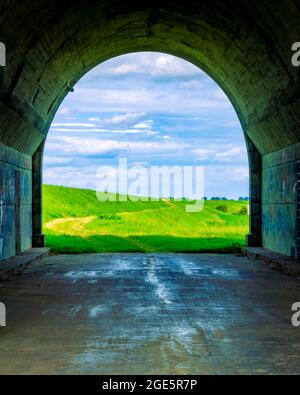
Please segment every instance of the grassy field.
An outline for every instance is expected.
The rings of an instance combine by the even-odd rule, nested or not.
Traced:
[[[244,245],[245,235],[248,231],[249,219],[247,212],[247,202],[231,201],[206,201],[204,210],[197,213],[187,213],[185,209],[186,201],[164,200],[145,202],[147,201],[101,202],[96,198],[96,191],[45,185],[43,189],[44,225],[44,232],[47,238],[47,245],[55,253],[124,252],[229,252],[237,250]]]

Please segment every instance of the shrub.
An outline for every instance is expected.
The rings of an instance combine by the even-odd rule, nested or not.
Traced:
[[[217,210],[223,212],[227,212],[228,210],[228,208],[226,204],[221,204],[223,205],[218,205],[216,208]]]
[[[240,215],[248,215],[248,210],[246,206],[242,206],[238,213]]]
[[[98,218],[102,220],[120,220],[122,219],[121,216],[112,214],[113,215],[100,215]]]

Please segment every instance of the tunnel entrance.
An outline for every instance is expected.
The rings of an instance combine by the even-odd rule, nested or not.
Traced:
[[[249,173],[246,147],[242,128],[229,100],[216,83],[197,67],[177,57],[157,52],[138,52],[114,58],[96,67],[77,83],[61,105],[52,123],[44,149],[43,231],[46,235],[47,246],[57,253],[76,252],[234,252],[245,246],[245,236],[249,231]]]
[[[78,80],[96,65],[115,56],[138,51],[160,51],[178,56],[189,61],[208,73],[226,93],[234,107],[244,131],[248,150],[250,173],[250,196],[251,202],[249,246],[260,246],[290,256],[298,256],[297,196],[294,189],[297,184],[297,162],[300,158],[298,129],[299,121],[299,71],[291,62],[291,48],[293,43],[299,40],[299,9],[293,1],[274,5],[266,1],[255,5],[241,4],[233,0],[223,5],[218,0],[187,3],[162,1],[130,2],[110,1],[102,3],[91,0],[86,2],[74,1],[71,5],[58,3],[54,0],[42,5],[35,0],[25,7],[20,3],[12,5],[2,4],[0,10],[4,21],[1,25],[1,40],[6,46],[6,68],[1,67],[1,135],[1,246],[0,257],[5,259],[16,254],[19,244],[23,252],[30,247],[44,244],[41,220],[41,155],[49,127],[62,101]],[[18,208],[14,170],[19,170],[21,181],[20,222],[20,234],[15,224]],[[290,20],[289,26],[281,21]]]

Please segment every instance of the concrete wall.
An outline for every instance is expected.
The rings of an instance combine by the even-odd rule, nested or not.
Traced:
[[[296,257],[297,253],[297,162],[300,157],[300,144],[296,144],[286,148],[267,155],[263,157],[262,187],[262,242],[264,247],[291,257]]]
[[[5,259],[31,247],[32,237],[32,165],[31,157],[23,154],[7,146],[0,144],[0,259]]]

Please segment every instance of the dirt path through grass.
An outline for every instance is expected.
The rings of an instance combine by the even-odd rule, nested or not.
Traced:
[[[191,252],[209,251],[214,252],[234,251],[245,245],[245,235],[249,230],[249,217],[247,213],[248,202],[240,201],[205,201],[203,211],[192,213],[186,212],[185,206],[194,202],[162,199],[160,200],[134,201],[130,198],[126,199],[98,201],[95,191],[53,186],[44,186],[44,232],[46,236],[47,244],[54,252],[63,253],[112,252]]]

